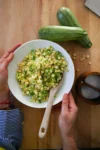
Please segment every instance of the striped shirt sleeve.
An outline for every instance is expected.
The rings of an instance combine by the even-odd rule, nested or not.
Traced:
[[[20,110],[17,108],[18,109],[6,110],[0,110],[0,147],[4,148],[8,150],[18,150],[19,147],[21,143],[22,139],[22,128],[23,128],[22,124],[23,120],[23,116]]]

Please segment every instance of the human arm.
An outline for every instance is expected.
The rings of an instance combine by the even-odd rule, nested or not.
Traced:
[[[13,58],[14,54],[14,51],[21,45],[17,45],[12,49],[5,53],[1,59],[0,60],[0,146],[8,150],[16,150],[19,146],[21,144],[22,138],[22,128],[23,116],[21,112],[18,108],[16,109],[11,109],[10,106],[11,106],[10,93],[7,82],[8,78],[8,73],[7,68],[9,64]]]
[[[77,107],[74,101],[74,99],[71,93],[69,94],[64,94],[62,102],[62,106],[61,111],[59,118],[59,126],[61,134],[63,145],[63,150],[77,150],[77,147],[74,136],[74,126],[77,115],[78,108]]]
[[[9,107],[10,99],[10,93],[8,85],[7,81],[8,83],[8,66],[9,64],[12,60],[14,56],[14,51],[22,44],[19,44],[17,45],[13,48],[4,53],[4,54],[0,59],[0,109],[4,109],[8,107]],[[6,100],[6,104],[5,102]]]

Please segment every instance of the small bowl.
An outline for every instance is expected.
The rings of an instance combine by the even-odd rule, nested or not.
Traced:
[[[22,45],[16,50],[14,54],[14,58],[10,64],[8,68],[8,84],[11,91],[14,96],[22,103],[28,106],[36,108],[45,108],[47,105],[47,100],[46,102],[42,102],[41,104],[33,102],[30,102],[30,97],[28,96],[23,95],[18,83],[16,79],[16,73],[18,66],[17,66],[23,59],[32,49],[43,48],[50,46],[52,46],[55,50],[56,51],[60,51],[63,55],[64,56],[66,61],[68,62],[68,66],[69,72],[66,72],[65,70],[64,76],[64,80],[63,84],[61,88],[57,93],[56,98],[55,96],[53,105],[55,105],[59,103],[62,99],[64,93],[69,93],[72,87],[74,80],[75,75],[74,66],[71,58],[65,49],[63,48],[59,45],[53,42],[46,40],[32,40]]]
[[[100,81],[100,73],[98,72],[86,72],[79,76],[76,82],[76,91],[79,96],[85,101],[90,104],[95,104],[93,105],[97,104],[100,104],[100,83],[99,85]]]

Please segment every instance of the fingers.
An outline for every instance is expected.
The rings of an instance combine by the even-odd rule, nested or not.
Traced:
[[[64,94],[62,102],[61,114],[65,114],[67,111],[67,113],[70,112],[77,112],[78,109],[76,105],[73,97],[71,93],[67,94]]]
[[[17,44],[15,47],[9,50],[8,49],[8,53],[10,53],[14,52],[17,48],[21,46],[21,44]]]
[[[4,59],[0,66],[0,73],[6,69],[7,69],[7,68],[9,64],[13,58],[14,54],[12,52],[8,57]]]
[[[64,114],[65,114],[66,111],[68,111],[68,105],[69,101],[68,94],[64,94],[63,98],[62,103],[61,113]]]
[[[20,45],[21,47],[21,44],[17,44],[15,47],[10,50],[9,50],[4,54],[0,60],[0,63],[2,63],[4,59],[5,58],[6,58],[11,54],[9,53],[13,53]]]

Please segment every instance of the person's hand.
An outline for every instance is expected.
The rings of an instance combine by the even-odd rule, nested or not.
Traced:
[[[0,109],[6,108],[6,107],[9,103],[8,98],[9,94],[9,90],[7,82],[8,78],[8,72],[7,68],[9,64],[12,60],[14,55],[14,51],[22,44],[19,44],[17,45],[12,49],[8,51],[4,54],[0,60]],[[6,100],[5,103],[7,104],[1,105],[2,104],[4,100]]]
[[[77,113],[78,109],[76,105],[73,97],[71,93],[69,94],[64,94],[63,98],[62,103],[61,113],[59,117],[59,126],[61,133],[61,135],[64,141],[65,138],[65,140],[69,138],[73,138],[74,132],[74,125],[77,115]]]
[[[5,89],[7,87],[8,73],[7,68],[9,64],[12,60],[14,55],[14,51],[22,44],[18,44],[20,45],[17,45],[12,49],[8,51],[4,54],[0,60],[0,91]]]

